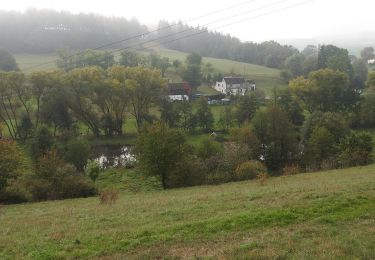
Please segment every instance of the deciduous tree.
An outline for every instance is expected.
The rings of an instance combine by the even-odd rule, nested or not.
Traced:
[[[30,105],[28,101],[31,97],[28,86],[24,84],[25,80],[25,77],[23,73],[15,72],[0,72],[0,118],[6,126],[12,138],[17,139],[23,139],[26,137],[20,133],[20,123],[19,121],[22,114],[27,117],[31,120],[31,116]]]
[[[166,85],[166,82],[161,78],[160,71],[154,69],[150,69],[140,66],[142,67],[130,67],[126,69],[126,73],[125,75],[127,79],[126,90],[129,94],[129,100],[131,108],[131,112],[136,119],[137,127],[138,131],[140,131],[144,123],[149,117],[149,108],[159,100],[161,92]]]
[[[20,175],[24,173],[23,171],[25,168],[26,158],[24,154],[14,141],[5,140],[0,138],[0,202],[4,199],[3,197],[5,188],[13,181],[19,177]]]
[[[333,45],[322,45],[319,51],[318,60],[318,68],[321,69],[326,69],[326,68],[334,70],[338,70],[342,72],[347,74],[351,79],[353,75],[353,69],[351,65],[351,61],[350,60],[348,51],[345,49],[339,48]]]
[[[277,171],[281,169],[286,164],[291,162],[295,159],[297,148],[297,136],[293,126],[288,118],[287,113],[277,106],[271,106],[264,110],[258,110],[252,121],[255,133],[261,144],[262,150],[262,156],[267,166],[270,170]]]
[[[70,71],[66,76],[64,82],[69,89],[68,92],[68,96],[69,106],[72,110],[77,118],[83,122],[96,136],[100,136],[100,117],[99,110],[95,103],[94,103],[93,99],[97,98],[96,95],[95,90],[103,87],[104,83],[104,72],[101,68],[97,67],[85,67],[87,68],[75,69]]]
[[[209,107],[206,99],[205,98],[201,98],[199,101],[197,110],[195,114],[195,115],[197,126],[202,127],[200,128],[207,132],[211,130],[212,130],[214,123],[214,118],[210,108]]]
[[[141,133],[137,141],[136,147],[136,151],[139,164],[140,167],[146,174],[156,176],[160,178],[163,186],[163,188],[169,188],[168,182],[178,163],[185,159],[187,155],[187,147],[185,143],[185,138],[183,134],[177,130],[168,128],[164,123],[157,123],[147,128],[145,132]]]
[[[189,55],[188,55],[185,62],[185,69],[184,67],[182,78],[186,81],[194,88],[198,87],[201,83],[202,77],[201,67],[202,63],[202,58],[199,54],[193,53]]]
[[[18,71],[19,69],[15,59],[13,55],[8,51],[6,49],[0,48],[0,71]]]
[[[373,47],[365,47],[361,52],[361,57],[365,62],[369,62],[368,61],[375,58],[374,49]]]
[[[345,73],[328,69],[324,69],[309,73],[308,79],[300,77],[290,82],[289,86],[290,90],[300,98],[307,105],[307,109],[311,112],[316,110],[325,111],[340,111],[352,108],[357,100],[358,95],[350,86],[349,78]]]
[[[337,150],[335,146],[337,145],[334,135],[328,129],[323,126],[317,126],[312,132],[306,144],[305,149],[304,158],[305,156],[305,161],[309,166],[313,166],[316,169],[320,169],[324,160],[335,159]]]

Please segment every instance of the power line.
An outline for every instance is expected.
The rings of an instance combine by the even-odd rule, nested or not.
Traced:
[[[292,5],[282,8],[269,12],[264,13],[259,15],[244,19],[230,23],[223,25],[215,27],[210,30],[213,30],[230,26],[236,24],[256,19],[260,17],[266,16],[272,14],[280,12],[297,7],[303,5],[307,4],[316,0],[308,0],[306,1]],[[149,46],[140,48],[139,50],[149,49],[158,46],[162,44],[166,44],[180,40],[199,35],[210,31],[208,29],[204,29],[204,30],[178,38],[168,41],[157,43],[154,45]],[[135,44],[134,46],[130,46],[123,48],[110,52],[111,53],[113,53],[125,50],[131,48],[135,47]],[[137,45],[148,43],[149,42],[138,43]],[[155,41],[159,39],[156,39],[152,41]]]
[[[106,44],[96,48],[93,49],[95,50],[105,48],[120,43],[130,40],[138,38],[141,38],[145,36],[159,31],[171,28],[177,26],[177,24],[173,24],[166,26],[147,32],[147,33],[135,35],[121,40]],[[193,21],[216,14],[235,8],[254,2],[259,0],[249,0],[251,1],[246,1],[232,6],[214,11],[213,12],[202,15],[186,20],[180,22],[178,23],[184,24]]]
[[[201,26],[203,28],[209,25],[210,25],[227,20],[250,13],[265,9],[291,0],[280,0],[282,1],[275,2],[271,4],[266,5],[262,7],[254,9],[244,12],[227,17],[221,18],[212,22],[207,23]],[[191,27],[190,28],[180,31],[176,33],[169,34],[167,35],[146,41],[147,42],[137,43],[136,45],[149,43],[152,42],[159,41],[157,40],[168,38],[176,35],[195,30],[197,28]],[[123,50],[129,47],[125,47],[117,50],[112,51],[111,53],[116,52],[119,50]],[[208,29],[206,29],[206,30],[208,33]],[[218,28],[221,27],[220,25]],[[216,28],[212,29],[215,30]]]
[[[97,50],[109,47],[117,44],[136,39],[141,38],[143,38],[148,35],[177,26],[177,24],[171,24],[148,32],[134,35],[117,41],[112,42],[93,48],[93,50]],[[248,1],[242,2],[238,4],[233,5],[226,8],[223,8],[206,14],[202,15],[180,22],[178,22],[183,24],[216,14],[232,9],[248,4],[259,0],[250,0]],[[35,65],[35,67],[38,67],[56,62],[56,60],[52,61],[51,61]],[[84,53],[84,51],[80,51],[78,52],[70,55],[66,58],[70,58]],[[27,70],[34,67],[34,66],[29,67],[31,68],[27,68],[24,70]]]
[[[264,16],[278,12],[296,7],[313,1],[315,0],[309,0],[304,2],[285,7],[285,8],[278,9],[274,11],[261,14],[253,17],[230,23],[225,25],[221,25],[213,28],[212,30],[230,26],[239,23],[255,19]],[[175,33],[153,39],[122,48],[108,52],[111,54],[121,51],[136,47],[136,46],[145,44],[157,41],[161,39],[167,38],[190,31],[196,29],[192,26],[191,28]],[[254,9],[224,18],[208,23],[202,26],[205,26],[226,20],[249,13],[261,10],[270,7],[286,2],[291,0],[284,0],[272,3],[259,8]],[[208,28],[196,33],[187,35],[183,37],[177,38],[170,41],[159,43],[156,46],[160,45],[161,44],[172,42],[190,37],[204,33],[209,32]],[[56,62],[58,60],[43,63],[28,67],[24,69],[26,71],[38,67]],[[155,46],[149,47],[144,47],[141,49],[146,49],[151,48]]]

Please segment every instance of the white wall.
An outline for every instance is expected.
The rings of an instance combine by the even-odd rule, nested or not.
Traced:
[[[170,95],[168,96],[171,101],[189,101],[189,97],[186,95]]]

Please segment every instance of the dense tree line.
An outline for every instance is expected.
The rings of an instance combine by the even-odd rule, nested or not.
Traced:
[[[160,21],[159,24],[158,38],[163,38],[159,41],[164,44],[165,47],[189,53],[195,52],[203,56],[215,57],[256,64],[263,65],[274,68],[282,68],[286,59],[292,55],[298,53],[298,50],[290,46],[283,46],[276,42],[271,41],[260,43],[246,42],[242,42],[237,38],[226,35],[216,32],[211,32],[204,28],[196,28],[180,23],[175,24],[164,21]],[[179,41],[175,39],[185,37],[183,40]],[[186,36],[196,34],[190,38]]]
[[[165,86],[165,81],[161,78],[160,71],[141,66],[135,67],[112,66],[105,70],[99,67],[89,67],[79,68],[66,72],[61,70],[45,71],[33,71],[28,78],[21,72],[0,72],[0,118],[13,139],[25,140],[32,135],[33,129],[37,128],[40,122],[51,126],[56,130],[69,130],[73,125],[73,117],[87,127],[96,137],[101,134],[112,135],[121,135],[127,113],[135,117],[138,129],[142,127],[144,122],[150,120],[149,108],[154,104]]]
[[[0,30],[2,34],[0,38],[0,45],[12,52],[31,53],[46,53],[55,52],[62,48],[68,48],[75,50],[91,49],[137,35],[148,33],[147,27],[141,24],[136,19],[128,20],[122,18],[106,17],[90,14],[73,14],[66,12],[59,12],[48,10],[39,10],[29,9],[25,13],[1,11],[0,16]],[[268,66],[275,68],[282,68],[287,58],[299,52],[294,48],[290,46],[283,46],[276,42],[272,41],[262,43],[242,42],[237,38],[215,32],[209,32],[204,28],[194,28],[181,23],[171,24],[162,20],[159,24],[159,29],[164,28],[156,33],[148,35],[141,39],[136,39],[110,46],[110,48],[119,48],[147,40],[162,38],[159,42],[171,42],[163,45],[166,47],[190,53],[195,52],[203,56],[222,58]],[[192,34],[199,34],[192,37],[187,37],[180,41],[175,40]]]

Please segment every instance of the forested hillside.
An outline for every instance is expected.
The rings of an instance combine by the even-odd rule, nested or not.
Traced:
[[[195,28],[182,23],[170,23],[160,20],[159,27],[153,34],[150,30],[135,19],[129,20],[122,18],[106,17],[90,14],[73,14],[66,12],[59,12],[47,10],[38,10],[30,9],[24,13],[0,11],[0,46],[14,53],[51,53],[63,48],[68,48],[73,50],[88,49],[93,49],[109,43],[118,42],[106,48],[114,49],[126,46],[141,46],[145,42],[157,42],[164,47],[189,53],[196,52],[203,56],[226,59],[237,61],[262,65],[273,68],[283,68],[287,58],[299,52],[294,47],[281,45],[277,42],[271,41],[260,43],[242,42],[237,38],[216,32],[211,32],[204,28]],[[120,41],[132,37],[132,41]],[[133,37],[144,34],[141,38]]]
[[[282,68],[286,59],[294,54],[298,53],[297,49],[291,46],[283,46],[274,41],[270,41],[261,43],[247,42],[242,42],[237,38],[226,35],[216,32],[209,31],[205,28],[195,28],[181,23],[173,24],[164,21],[160,21],[159,28],[168,28],[158,31],[158,38],[162,38],[161,42],[168,48],[185,52],[196,52],[203,56],[221,58],[244,62],[256,64],[274,68]],[[195,36],[187,37],[189,35],[193,35]],[[184,40],[176,40],[180,38]]]
[[[1,46],[15,53],[43,53],[56,52],[59,48],[68,47],[72,49],[80,49],[95,48],[101,45],[116,41],[133,35],[147,32],[147,28],[135,19],[129,21],[123,18],[105,17],[89,14],[79,14],[77,15],[66,12],[59,12],[47,10],[38,10],[30,9],[24,13],[0,11],[0,46]]]

